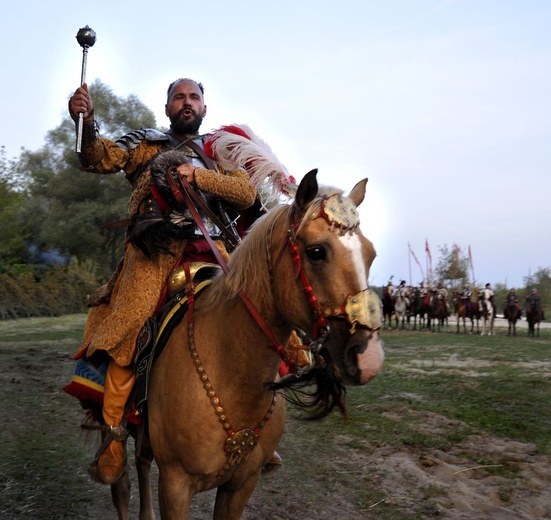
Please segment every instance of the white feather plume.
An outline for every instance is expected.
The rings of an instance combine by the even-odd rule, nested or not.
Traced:
[[[235,124],[231,127],[237,127],[247,135],[249,139],[226,130],[222,128],[213,132],[209,140],[212,139],[212,150],[215,160],[226,170],[234,170],[241,167],[246,169],[255,188],[269,199],[278,198],[282,193],[292,197],[296,189],[295,180],[288,172],[284,165],[280,162],[267,143],[260,138],[246,125]]]

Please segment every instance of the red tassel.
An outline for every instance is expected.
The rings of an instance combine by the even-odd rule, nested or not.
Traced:
[[[72,382],[63,388],[63,391],[81,401],[91,401],[101,406],[103,403],[103,393],[85,386],[78,383]]]
[[[137,409],[136,410],[135,406],[133,402],[131,411],[127,414],[126,414],[124,418],[125,418],[127,422],[137,426],[141,426],[141,416]]]

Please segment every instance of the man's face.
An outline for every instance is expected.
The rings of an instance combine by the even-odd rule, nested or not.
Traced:
[[[168,96],[167,104],[165,106],[165,112],[171,123],[171,127],[177,134],[193,134],[197,133],[201,125],[206,112],[207,107],[204,103],[203,95],[199,87],[194,81],[182,80],[174,85]]]

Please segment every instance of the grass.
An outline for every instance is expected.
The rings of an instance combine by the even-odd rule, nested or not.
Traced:
[[[535,444],[541,454],[551,454],[548,433],[551,429],[551,415],[547,410],[551,399],[551,362],[549,358],[551,334],[543,330],[539,339],[476,336],[384,331],[386,359],[382,373],[366,387],[348,388],[347,399],[350,417],[344,427],[353,430],[369,424],[368,435],[374,432],[393,444],[410,443],[412,436],[423,437],[403,423],[416,420],[417,412],[432,412],[462,423],[460,428],[451,428],[450,439],[454,443],[476,430]],[[426,443],[445,442],[447,435],[436,440],[427,435]],[[339,427],[340,419],[335,415],[327,419],[335,427]],[[397,413],[402,420],[398,423],[390,417]]]
[[[275,476],[263,479],[256,490],[244,519],[287,517],[285,512],[308,519],[329,517],[403,520],[442,517],[439,506],[449,491],[436,482],[421,482],[404,472],[398,481],[384,459],[398,452],[415,453],[420,462],[430,451],[455,452],[467,470],[481,466],[485,472],[504,479],[497,492],[502,502],[509,502],[526,484],[522,481],[519,463],[498,452],[466,448],[469,440],[483,438],[512,440],[533,446],[533,454],[551,456],[549,404],[551,400],[551,331],[542,329],[540,338],[528,338],[523,330],[517,337],[508,337],[503,329],[494,337],[445,333],[383,331],[386,358],[382,373],[366,386],[347,389],[348,421],[335,413],[320,422],[299,421],[298,412],[290,407],[287,429],[279,449],[285,463]],[[73,362],[71,357],[80,344],[86,317],[80,315],[57,318],[36,318],[0,322],[0,399],[3,405],[0,414],[0,517],[10,519],[27,518],[44,519],[113,517],[108,488],[91,483],[85,471],[95,449],[84,449],[78,430],[82,414],[77,402],[60,391],[72,376]],[[209,518],[212,496],[196,507],[194,518]],[[282,516],[265,514],[268,506]]]

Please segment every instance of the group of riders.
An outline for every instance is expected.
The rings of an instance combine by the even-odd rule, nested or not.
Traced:
[[[425,286],[423,281],[417,287],[407,286],[403,279],[398,286],[393,285],[392,278],[383,289],[383,298],[389,298],[394,305],[401,297],[405,302],[408,315],[413,314],[413,301],[414,295],[427,303],[433,298],[438,298],[446,312],[447,316],[451,316],[450,305],[448,299],[448,291],[441,282],[435,286]],[[453,300],[456,310],[460,305],[464,305],[469,315],[482,314],[484,302],[489,302],[493,310],[493,317],[496,313],[495,294],[490,283],[486,283],[483,290],[473,290],[466,284],[461,290],[453,289]],[[526,313],[530,312],[532,309],[541,312],[541,319],[544,319],[544,310],[541,305],[541,299],[535,287],[526,298]],[[511,288],[503,302],[504,310],[513,307],[518,310],[518,317],[522,316],[522,308],[515,288]]]

